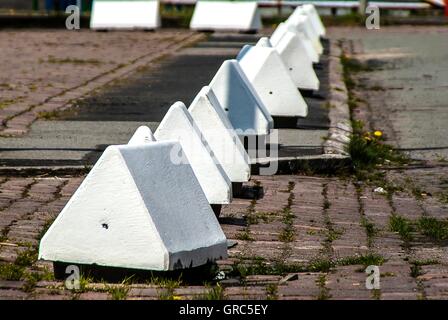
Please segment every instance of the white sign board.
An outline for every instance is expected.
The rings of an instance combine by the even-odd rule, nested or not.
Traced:
[[[262,28],[262,24],[257,2],[255,1],[198,1],[196,4],[194,13],[190,24],[190,28],[196,30],[227,30],[250,31],[255,31]]]
[[[161,23],[159,8],[159,1],[153,0],[142,0],[138,1],[130,0],[119,1],[115,0],[93,0],[90,24],[90,29],[155,29],[160,27]]]

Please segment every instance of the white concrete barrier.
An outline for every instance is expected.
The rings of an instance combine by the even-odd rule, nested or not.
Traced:
[[[314,5],[312,4],[303,4],[302,8],[308,15],[314,28],[321,37],[326,35],[326,30],[324,25]]]
[[[284,22],[294,27],[297,31],[302,32],[310,39],[315,49],[320,56],[323,52],[323,47],[320,41],[320,37],[314,29],[308,16],[300,13],[300,11],[294,11],[292,15]]]
[[[234,128],[239,136],[259,136],[268,135],[274,126],[273,120],[269,112],[255,90],[239,64],[237,60],[225,60],[209,85],[212,89]]]
[[[320,84],[316,74],[313,68],[313,63],[306,53],[306,49],[294,33],[290,32],[286,32],[274,48],[278,52],[297,88],[309,90],[318,90]],[[262,45],[268,46],[272,46],[267,37]]]
[[[247,182],[250,178],[250,170],[249,157],[235,131],[220,104],[213,91],[210,87],[206,86],[198,93],[188,110],[211,149],[215,157],[219,161],[231,182]]]
[[[152,132],[149,127],[145,126],[141,126],[135,131],[134,135],[131,138],[128,143],[128,145],[138,145],[156,141],[156,140]]]
[[[171,150],[176,149],[182,150],[178,142],[156,142],[134,146],[112,146],[108,147],[42,239],[40,244],[39,259],[68,263],[163,271],[197,266],[227,256],[227,247],[226,238],[189,164],[176,165],[171,162]]]
[[[303,47],[307,55],[312,62],[315,63],[319,62],[319,55],[313,45],[311,40],[302,32],[299,32],[293,25],[289,25],[285,23],[280,23],[274,31],[270,38],[271,43],[275,48],[279,44],[283,37],[289,32],[294,33],[295,37],[290,41],[296,41],[298,42],[297,46],[301,48]]]
[[[190,28],[196,30],[227,30],[250,31],[255,31],[262,28],[262,24],[258,6],[256,1],[197,1],[190,25]]]
[[[229,204],[232,199],[232,189],[231,182],[221,165],[214,155],[209,152],[210,148],[207,142],[202,138],[202,134],[185,106],[182,102],[176,102],[169,110],[158,127],[154,134],[157,141],[172,140],[179,141],[185,154],[186,159],[181,157],[173,149],[172,156],[172,161],[176,163],[181,163],[185,160],[190,164],[210,204],[216,205],[223,204]]]
[[[137,1],[131,0],[125,0],[121,1],[113,0],[93,0],[90,24],[90,29],[155,29],[161,27],[161,20],[158,0],[141,0]]]
[[[237,58],[244,72],[254,87],[260,98],[272,116],[287,117],[305,117],[308,113],[308,108],[306,103],[294,83],[279,54],[274,48],[262,46],[262,43],[255,46],[246,45],[240,52]],[[265,42],[264,38],[261,42]]]

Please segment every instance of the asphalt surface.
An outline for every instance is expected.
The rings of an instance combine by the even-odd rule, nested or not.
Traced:
[[[333,29],[333,36],[347,38],[361,45],[355,56],[371,68],[371,72],[362,72],[359,76],[362,86],[361,91],[365,99],[369,103],[372,115],[372,122],[377,129],[383,129],[388,135],[388,141],[392,143],[398,148],[407,152],[415,159],[430,160],[448,159],[448,27],[390,27],[374,31],[367,31],[363,29],[348,29],[337,28]]]
[[[82,165],[93,164],[109,144],[125,144],[138,126],[145,124],[155,130],[169,108],[175,101],[182,101],[188,106],[202,87],[209,83],[224,60],[234,58],[245,43],[254,44],[262,35],[228,34],[213,34],[205,41],[199,43],[193,47],[186,48],[132,74],[127,78],[118,80],[79,102],[78,107],[63,113],[56,121],[37,120],[32,126],[29,134],[21,138],[0,138],[0,164],[4,166],[25,166]],[[324,106],[328,88],[327,60],[323,57],[322,62],[315,67],[322,83],[322,89],[316,93],[304,93],[310,109],[309,116],[280,131],[279,141],[281,145],[280,156],[305,156],[322,154],[322,144],[326,136],[329,123],[327,111]]]

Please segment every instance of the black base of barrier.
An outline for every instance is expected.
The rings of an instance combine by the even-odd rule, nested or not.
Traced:
[[[211,204],[211,207],[214,213],[217,218],[219,217],[221,212],[222,206],[221,204]]]
[[[297,126],[297,122],[299,118],[300,117],[279,117],[275,116],[277,117],[273,117],[274,123],[274,127],[275,129],[286,128],[296,128]]]
[[[264,194],[263,187],[257,185],[253,186],[243,185],[243,183],[240,183],[232,182],[233,196],[234,198],[245,199],[260,199],[263,195]]]
[[[96,265],[90,265],[73,263],[55,262],[53,264],[55,280],[73,280],[76,276],[72,266],[75,266],[79,271],[78,275],[89,279],[93,282],[99,282],[106,281],[112,283],[121,283],[127,279],[134,283],[145,283],[159,279],[163,279],[182,280],[182,282],[192,285],[203,285],[204,282],[212,282],[216,276],[217,266],[214,262],[197,267],[168,271],[157,271],[133,269],[129,268],[108,267]]]

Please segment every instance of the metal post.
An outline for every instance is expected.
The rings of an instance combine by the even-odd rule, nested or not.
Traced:
[[[366,12],[366,10],[368,3],[367,5],[368,0],[359,0],[359,4],[358,11],[359,9],[358,13],[362,16],[365,16]]]

